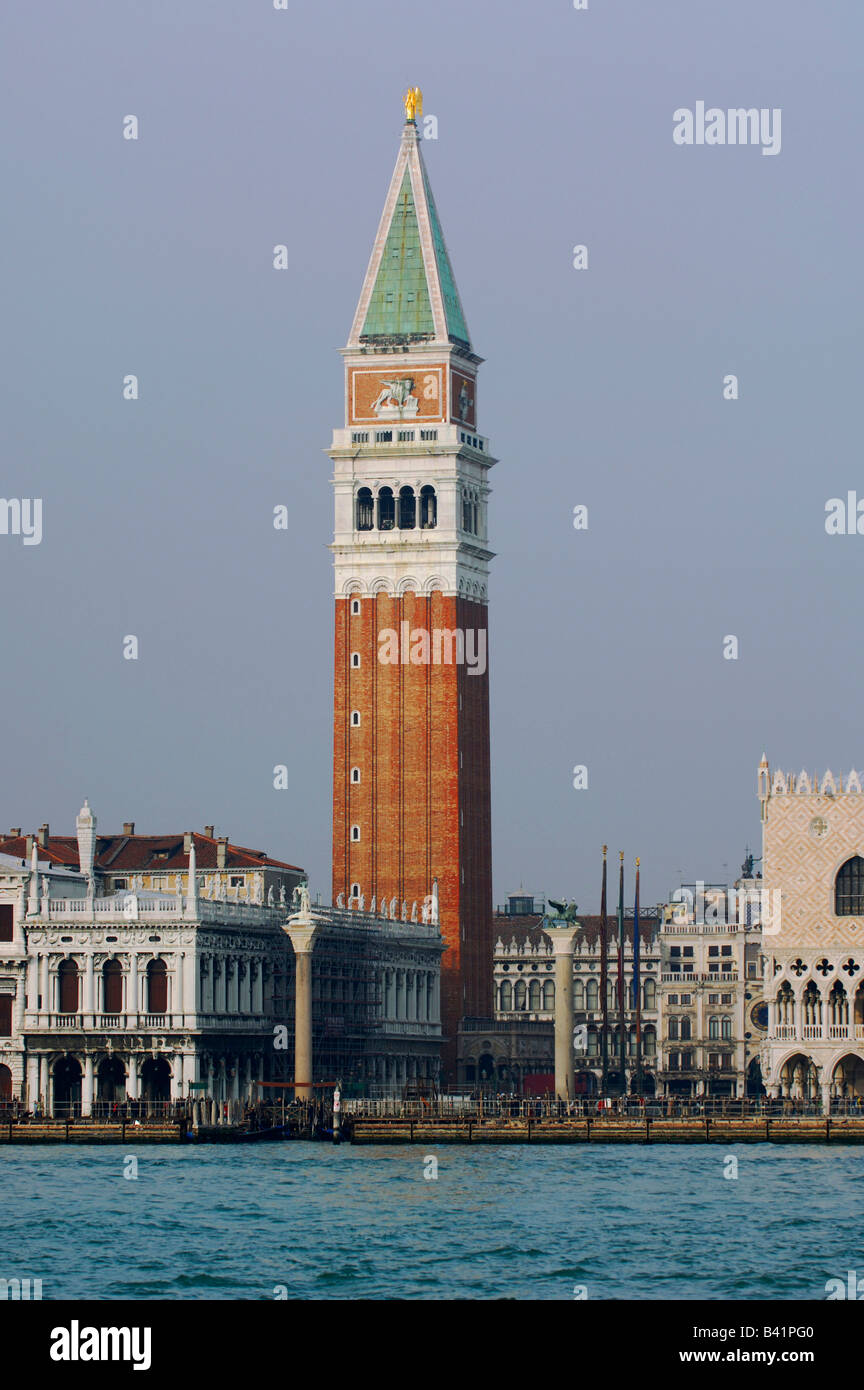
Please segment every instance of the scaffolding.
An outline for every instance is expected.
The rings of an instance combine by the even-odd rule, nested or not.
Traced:
[[[360,925],[346,925],[343,921],[318,925],[312,955],[313,1039],[314,1083],[332,1084],[340,1080],[344,1095],[362,1094],[367,1074],[366,1060],[378,1051],[377,1039],[382,1026],[381,945],[374,931]],[[288,1045],[274,1052],[272,1081],[290,1083],[294,1074],[295,956],[287,936],[273,969],[273,1012],[275,1021],[286,1025]]]

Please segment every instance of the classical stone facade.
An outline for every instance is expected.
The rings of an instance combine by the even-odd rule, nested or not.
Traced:
[[[283,927],[294,948],[283,988],[276,982],[276,1012],[287,1019],[296,1038],[298,1021],[306,1040],[299,1068],[310,1073],[300,1078],[291,1063],[297,1056],[290,1049],[285,1055],[285,1078],[313,1085],[340,1080],[346,1093],[378,1098],[434,1093],[439,1087],[442,1041],[440,1002],[441,957],[444,946],[434,909],[426,922],[395,915],[307,904],[291,915]]]
[[[769,1028],[763,1051],[763,1071],[770,1094],[820,1102],[825,1109],[833,1102],[864,1097],[864,795],[860,775],[853,770],[847,775],[772,772],[764,756],[758,771],[758,790],[763,826],[763,876],[770,907],[770,922],[764,925],[765,983]]]
[[[767,1030],[767,1014],[762,998],[762,974],[761,881],[741,878],[731,892],[725,885],[694,885],[680,889],[671,903],[664,906],[659,938],[661,965],[659,1010],[661,1039],[658,1078],[665,1094],[682,1097],[722,1096],[735,1097],[761,1094],[760,1049]]]
[[[498,936],[493,952],[494,1016],[464,1020],[459,1036],[459,1081],[464,1084],[491,1084],[502,1090],[552,1091],[554,1079],[555,958],[551,940],[539,929],[542,915],[498,913],[493,924]],[[598,916],[582,916],[573,952],[573,1024],[580,1030],[574,1043],[575,1094],[585,1095],[601,1089],[601,924]],[[656,914],[648,911],[640,920],[640,968],[644,1090],[650,1093],[655,1090],[660,962]],[[617,985],[618,938],[615,916],[608,919],[607,952],[607,986],[609,1045],[609,1091],[620,1092],[620,1021]],[[633,917],[624,920],[624,974],[626,1003],[624,1023],[625,1063],[624,1089],[631,1091],[636,1079],[636,1029],[632,998],[633,966]]]

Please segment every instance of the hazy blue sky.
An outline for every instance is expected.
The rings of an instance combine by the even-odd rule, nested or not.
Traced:
[[[864,763],[860,602],[864,537],[825,535],[825,500],[864,486],[861,452],[861,158],[864,9],[860,0],[591,1],[586,13],[555,2],[335,0],[274,11],[271,0],[7,0],[2,13],[2,495],[44,499],[43,543],[0,535],[0,648],[3,660],[3,824],[68,831],[85,794],[106,832],[133,818],[143,833],[216,824],[217,831],[309,868],[313,889],[329,893],[332,645],[330,430],[343,422],[341,357],[399,143],[404,87],[419,84],[440,133],[423,148],[481,370],[479,424],[499,458],[490,509],[493,832],[496,901],[519,884],[597,905],[600,843],[642,857],[647,902],[688,878],[735,875],[747,842],[759,847],[756,762],[839,771]],[[673,144],[673,111],[706,105],[782,108],[782,152]],[[589,245],[589,271],[571,269],[573,244]],[[291,767],[291,790],[272,789],[274,764]],[[291,270],[272,270],[274,244],[289,245]],[[139,375],[141,399],[122,400],[124,374]],[[740,400],[722,400],[722,377],[739,375]],[[122,660],[124,634],[140,637],[140,660]],[[574,504],[589,505],[589,531],[572,530]],[[589,766],[589,790],[572,790],[573,765]],[[289,532],[271,527],[276,504],[290,507]],[[124,115],[139,116],[139,141],[122,139]],[[740,638],[739,660],[722,659],[723,635]]]

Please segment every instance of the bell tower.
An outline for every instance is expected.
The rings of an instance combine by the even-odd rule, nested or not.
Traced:
[[[437,880],[439,923],[447,946],[441,963],[445,1073],[453,1068],[458,1021],[464,1016],[489,1016],[492,1008],[488,598],[488,474],[495,461],[477,426],[477,370],[482,360],[473,350],[421,150],[416,118],[423,112],[417,88],[408,93],[400,148],[349,338],[345,349],[345,424],[333,433],[335,632],[333,895],[354,906],[386,903],[390,916],[421,909]]]

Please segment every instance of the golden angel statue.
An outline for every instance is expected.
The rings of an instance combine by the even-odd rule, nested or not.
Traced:
[[[407,121],[414,121],[416,116],[422,116],[422,92],[419,87],[413,87],[408,89],[404,97],[404,103]]]

